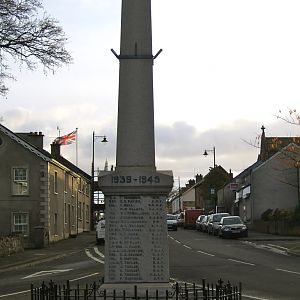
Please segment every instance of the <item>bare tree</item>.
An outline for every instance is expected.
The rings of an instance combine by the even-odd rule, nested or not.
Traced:
[[[277,118],[282,120],[290,124],[296,125],[300,125],[300,116],[299,112],[295,109],[288,109],[288,113],[283,113],[280,109],[277,115],[275,115]]]
[[[40,1],[38,0],[0,0],[0,95],[5,96],[8,90],[5,84],[5,79],[15,79],[10,72],[9,63],[14,62],[18,62],[21,66],[25,65],[28,69],[33,70],[40,64],[44,67],[44,71],[54,71],[54,69],[64,64],[68,64],[72,61],[71,56],[65,48],[66,38],[62,28],[58,25],[58,21],[52,18],[46,14]]]

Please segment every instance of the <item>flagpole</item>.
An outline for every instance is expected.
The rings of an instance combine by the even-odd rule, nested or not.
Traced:
[[[78,128],[76,128],[76,166],[78,166]]]
[[[58,125],[57,128],[58,132],[58,136],[60,139],[60,135],[61,129]]]

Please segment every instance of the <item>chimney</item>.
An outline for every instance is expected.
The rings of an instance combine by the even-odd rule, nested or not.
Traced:
[[[202,174],[199,175],[198,173],[195,177],[196,179],[196,183],[201,181],[203,178]]]
[[[60,156],[60,147],[61,145],[57,143],[52,143],[51,146],[51,155],[54,157]]]
[[[32,145],[40,149],[43,149],[43,140],[44,134],[43,136],[42,132],[31,132],[27,133],[15,133]]]

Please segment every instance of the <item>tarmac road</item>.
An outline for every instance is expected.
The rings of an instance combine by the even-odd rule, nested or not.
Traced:
[[[28,249],[23,252],[6,257],[0,257],[0,278],[6,274],[15,272],[17,274],[23,269],[40,265],[46,266],[51,262],[57,260],[63,260],[75,254],[82,254],[85,249],[94,247],[96,243],[94,231],[80,234],[75,238],[72,238],[58,242],[42,249]],[[300,256],[300,237],[294,237],[265,234],[249,231],[249,237],[241,239],[245,243],[250,246],[268,251],[276,252],[290,255],[291,256]],[[14,297],[9,299],[25,299],[24,297],[15,295]],[[0,288],[0,300],[1,299],[8,299],[1,297],[3,294]]]

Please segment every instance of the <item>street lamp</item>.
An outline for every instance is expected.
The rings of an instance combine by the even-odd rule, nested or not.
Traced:
[[[94,220],[94,215],[93,217],[94,209],[94,205],[95,207],[94,200],[95,182],[94,178],[95,176],[95,169],[94,165],[95,157],[95,139],[99,138],[103,138],[101,142],[103,143],[107,143],[108,141],[105,135],[101,136],[95,135],[95,133],[93,130],[92,143],[92,167],[91,174],[92,178],[91,191],[91,212],[90,217],[91,223],[90,221],[91,226],[91,230],[93,230]]]
[[[297,171],[297,199],[298,205],[300,208],[300,196],[299,181],[299,175],[300,161],[296,161],[295,163],[295,167]]]
[[[215,152],[215,145],[212,150],[205,150],[203,154],[205,157],[209,154],[206,152],[213,152],[213,168],[217,167],[216,166],[215,155],[216,150]]]
[[[98,138],[103,138],[101,142],[105,143],[108,142],[108,141],[105,135],[101,136],[95,135],[95,133],[93,130],[93,135],[92,146],[93,144],[92,153],[92,173],[91,171],[92,179],[93,183],[94,181],[94,172],[95,172],[94,168],[95,152],[95,139]]]

